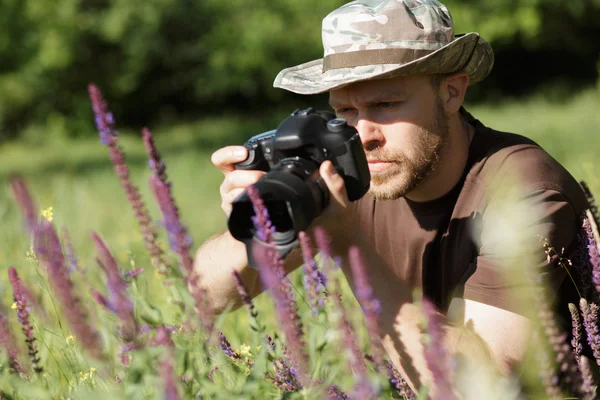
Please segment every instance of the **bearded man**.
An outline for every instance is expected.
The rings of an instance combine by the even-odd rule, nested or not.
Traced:
[[[464,109],[463,103],[468,86],[482,81],[491,71],[494,59],[492,47],[477,33],[454,35],[453,20],[445,6],[433,0],[360,0],[344,5],[323,19],[324,58],[280,71],[273,86],[306,95],[329,92],[330,104],[336,114],[358,130],[368,161],[371,178],[370,192],[358,201],[349,202],[342,178],[328,160],[321,165],[320,173],[330,192],[331,203],[327,211],[314,222],[328,231],[336,253],[345,258],[351,245],[359,247],[366,261],[368,276],[380,304],[384,349],[414,388],[432,381],[424,358],[419,325],[421,311],[413,294],[416,290],[434,302],[444,327],[446,351],[457,352],[462,343],[479,339],[500,372],[509,373],[523,359],[531,333],[531,322],[521,304],[529,299],[527,273],[544,276],[551,285],[553,301],[562,312],[568,314],[567,302],[578,302],[575,288],[558,256],[547,258],[539,236],[567,258],[575,248],[581,216],[587,205],[583,192],[571,175],[538,145],[525,137],[488,128]],[[196,263],[217,309],[240,302],[231,278],[232,269],[239,272],[254,297],[261,291],[256,270],[249,268],[244,245],[225,232],[207,241],[197,252]],[[228,146],[213,153],[212,162],[226,175],[221,188],[223,211],[229,216],[232,202],[250,185],[260,179],[264,172],[235,170],[235,164],[246,160],[247,152],[243,146]],[[292,252],[284,262],[289,272],[303,263],[298,252]],[[464,327],[467,322],[474,335],[467,339]],[[351,273],[344,267],[345,274],[353,288]]]

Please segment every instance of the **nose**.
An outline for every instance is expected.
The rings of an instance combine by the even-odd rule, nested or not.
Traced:
[[[356,128],[359,134],[362,143],[364,147],[368,147],[379,144],[384,141],[384,137],[381,130],[380,126],[372,121],[364,117],[358,117],[355,121],[354,127]]]

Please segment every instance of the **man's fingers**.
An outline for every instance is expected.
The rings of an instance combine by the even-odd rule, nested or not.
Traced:
[[[236,188],[242,188],[244,189],[253,184],[257,182],[265,173],[264,171],[250,170],[235,170],[226,174],[225,178],[221,187],[222,191],[222,194],[225,194]]]
[[[242,146],[227,146],[217,150],[212,154],[211,158],[211,162],[224,173],[227,173],[235,170],[235,164],[239,163],[245,160],[248,156],[248,152],[246,148]]]
[[[350,203],[347,194],[344,181],[343,179],[337,172],[331,161],[327,160],[320,165],[320,174],[325,182],[327,186],[330,191],[331,195],[340,206],[346,207]]]
[[[227,202],[231,204],[235,199],[243,193],[245,189],[243,188],[238,188],[231,190],[227,195]]]

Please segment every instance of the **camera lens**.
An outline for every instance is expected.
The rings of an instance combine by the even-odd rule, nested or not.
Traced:
[[[289,243],[297,238],[298,232],[306,229],[328,204],[329,193],[318,172],[318,165],[297,157],[283,160],[265,175],[254,185],[262,199],[276,232],[271,239],[278,245]],[[241,241],[250,239],[257,233],[251,218],[255,215],[253,206],[246,190],[232,203],[232,211],[228,220],[228,226],[232,236]]]

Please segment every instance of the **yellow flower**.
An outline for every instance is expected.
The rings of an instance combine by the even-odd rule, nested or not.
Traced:
[[[51,206],[44,210],[41,210],[39,214],[50,222],[54,221],[53,220],[53,207]]]
[[[251,347],[245,344],[242,344],[240,348],[240,355],[244,356],[245,357],[251,357],[252,355],[250,351],[251,349]]]
[[[37,257],[32,246],[26,253],[26,260],[36,263],[38,262]]]
[[[11,309],[17,309],[17,302],[14,302],[11,307]]]
[[[66,342],[69,344],[73,344],[74,342],[74,337],[72,335],[68,335],[70,336],[66,337]]]

